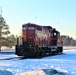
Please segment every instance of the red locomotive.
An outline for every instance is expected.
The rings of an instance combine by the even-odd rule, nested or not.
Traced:
[[[47,54],[53,54],[58,53],[56,54],[64,52],[63,51],[63,44],[60,38],[60,32],[50,26],[42,26],[34,24],[28,23],[27,24],[23,24],[22,27],[22,42],[21,40],[22,44],[23,45],[20,44],[19,39],[17,39],[16,52],[17,55],[20,56],[24,56],[31,57],[35,55],[39,55],[43,56]]]

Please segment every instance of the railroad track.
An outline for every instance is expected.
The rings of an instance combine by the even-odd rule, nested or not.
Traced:
[[[16,60],[20,60],[25,58],[23,57],[9,57],[11,58],[6,58],[0,59],[1,60],[14,60],[12,59]]]

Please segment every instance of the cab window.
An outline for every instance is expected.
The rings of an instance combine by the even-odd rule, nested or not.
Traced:
[[[22,30],[26,30],[26,27],[23,27]]]
[[[29,30],[34,30],[36,28],[32,27],[29,27]]]

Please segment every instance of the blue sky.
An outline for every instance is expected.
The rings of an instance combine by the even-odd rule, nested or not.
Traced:
[[[69,35],[69,36],[74,38],[75,40],[76,38],[76,34],[75,29],[76,31],[76,0],[0,0],[0,6],[2,6],[2,11],[3,9],[2,15],[5,19],[10,28],[11,33],[16,35],[20,34],[21,30],[22,24],[30,22],[33,23],[43,25],[49,25],[61,32],[61,35]]]

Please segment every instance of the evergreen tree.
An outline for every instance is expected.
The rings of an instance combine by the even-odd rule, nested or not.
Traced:
[[[3,35],[8,35],[10,33],[9,28],[9,27],[6,23],[3,17],[0,15],[0,50],[1,52],[2,41],[6,38],[3,38]]]

